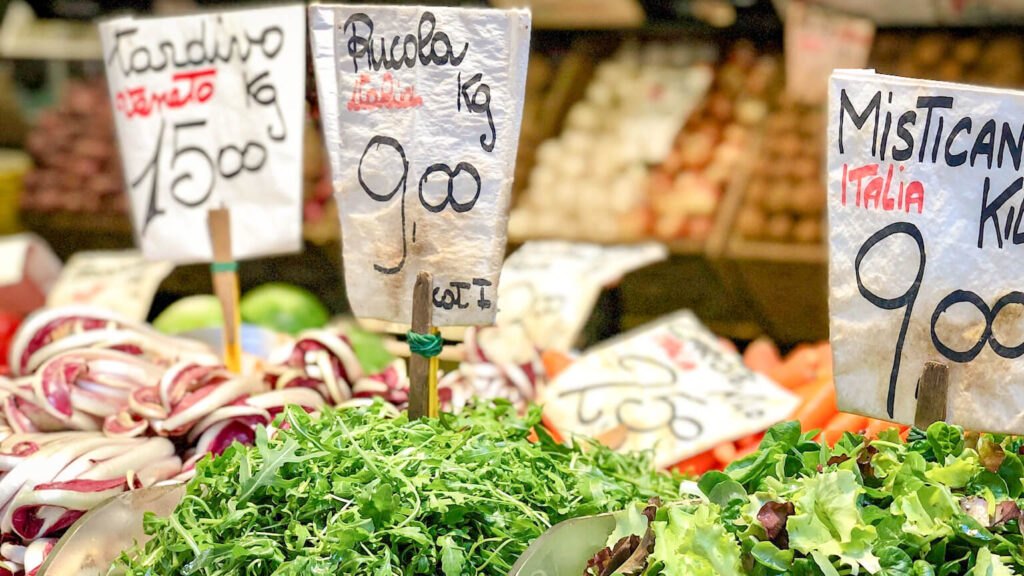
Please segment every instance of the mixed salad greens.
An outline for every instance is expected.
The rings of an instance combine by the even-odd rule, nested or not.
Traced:
[[[589,561],[585,575],[701,576],[784,575],[846,576],[864,573],[883,576],[1004,576],[1024,573],[1024,542],[1020,504],[1023,491],[1022,438],[968,434],[942,422],[931,425],[926,432],[912,430],[904,442],[896,431],[882,432],[876,440],[847,432],[833,448],[813,441],[816,432],[801,433],[799,422],[786,422],[769,429],[758,451],[719,471],[706,472],[697,483],[696,499],[662,506],[657,502],[635,505],[618,515],[617,526],[606,547]]]
[[[232,445],[219,457],[201,461],[180,505],[169,518],[146,517],[146,530],[155,536],[142,548],[124,553],[120,568],[130,575],[287,575],[352,574],[382,576],[395,574],[504,575],[534,538],[554,524],[567,518],[623,509],[631,503],[655,497],[678,499],[681,478],[655,472],[647,455],[620,455],[596,443],[578,443],[570,448],[553,441],[541,427],[539,406],[519,418],[508,401],[491,401],[459,415],[442,414],[440,418],[409,421],[405,415],[394,418],[381,402],[366,408],[326,409],[317,417],[291,405],[275,422],[276,434],[259,427],[254,446]]]

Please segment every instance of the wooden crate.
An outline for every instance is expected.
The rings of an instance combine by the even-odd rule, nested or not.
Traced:
[[[735,289],[743,292],[769,336],[784,345],[828,339],[828,273],[827,250],[825,244],[803,245],[747,241],[733,234],[728,241],[721,263],[721,268]]]

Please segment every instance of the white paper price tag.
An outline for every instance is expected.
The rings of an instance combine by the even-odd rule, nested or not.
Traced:
[[[865,18],[845,14],[823,6],[811,5],[802,0],[790,2],[785,13],[785,47],[786,89],[789,94],[799,101],[810,104],[819,104],[825,101],[828,88],[828,80],[833,70],[839,68],[860,68],[867,64],[874,38],[875,26],[873,22]]]
[[[419,270],[430,271],[434,277],[433,320],[437,326],[491,324],[497,309],[497,283],[505,248],[507,216],[521,117],[530,31],[529,11],[511,10],[361,6],[312,6],[310,16],[314,59],[325,134],[342,221],[345,275],[350,302],[356,316],[409,324],[413,286]]]
[[[630,272],[666,258],[668,249],[657,243],[615,246],[559,241],[533,241],[523,245],[506,260],[502,272],[502,281],[498,292],[501,303],[496,322],[499,329],[505,330],[520,326],[530,342],[537,348],[569,351],[575,344],[603,288]]]
[[[543,392],[540,402],[545,406],[545,415],[561,429],[574,433],[595,436],[624,426],[627,435],[619,450],[655,450],[655,461],[658,466],[669,466],[718,444],[754,433],[790,416],[799,401],[796,397],[768,379],[745,368],[739,355],[723,349],[715,336],[689,311],[683,311],[618,337],[589,351],[558,376]]]
[[[830,227],[830,315],[838,401],[840,409],[913,424],[916,406],[916,384],[927,361],[943,362],[950,369],[947,420],[973,430],[1024,434],[1024,323],[1020,322],[1024,308],[1024,276],[1020,264],[1024,249],[1021,163],[1024,147],[1024,93],[884,76],[864,71],[837,71],[832,77],[829,94],[828,201]]]
[[[108,251],[80,252],[73,255],[65,265],[56,284],[49,294],[47,300],[47,307],[90,305],[111,310],[128,319],[139,322],[145,321],[160,283],[174,269],[170,262],[149,262],[139,251],[129,250],[125,251]]]
[[[304,61],[305,39],[303,6],[286,7],[150,19],[119,18],[100,24],[106,70],[138,244],[147,258],[182,263],[211,261],[212,252],[207,225],[208,209],[230,208],[233,255],[242,258],[297,251],[301,246],[302,157],[305,71]]]

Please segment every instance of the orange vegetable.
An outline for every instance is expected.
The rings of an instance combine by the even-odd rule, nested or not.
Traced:
[[[573,360],[572,358],[560,352],[549,350],[545,350],[541,355],[542,364],[543,364],[547,378],[552,379],[554,378],[572,364]]]
[[[818,365],[819,374],[823,376],[832,377],[833,371],[833,358],[830,343],[824,342],[818,346],[819,356],[819,367]]]
[[[840,439],[845,432],[859,432],[865,429],[868,423],[868,418],[863,416],[844,412],[839,412],[828,421],[819,437],[820,441],[832,446]]]
[[[712,452],[717,462],[723,466],[727,465],[735,459],[737,451],[736,445],[732,442],[724,442],[712,448]]]
[[[760,443],[764,435],[763,432],[759,432],[739,439],[736,443],[738,449],[742,449],[746,448],[751,445],[758,446]]]
[[[674,470],[683,474],[698,475],[702,474],[713,468],[716,464],[716,460],[713,451],[709,450],[684,460],[673,466]]]
[[[802,430],[806,431],[824,427],[833,416],[837,413],[835,388],[833,382],[829,380],[818,382],[813,389],[809,389],[804,397],[804,401],[793,414],[793,418],[800,421]]]
[[[552,438],[554,440],[559,443],[564,443],[564,439],[560,434],[558,430],[549,420],[546,416],[542,415],[541,423],[547,431]]]
[[[773,370],[782,364],[782,359],[778,349],[773,341],[765,337],[760,337],[747,346],[743,354],[743,360],[745,365],[751,370],[757,372],[766,374]]]
[[[758,448],[758,444],[752,444],[739,450],[738,449],[735,460],[738,460],[747,456],[755,452]]]
[[[865,429],[865,436],[869,438],[877,438],[878,434],[886,430],[893,429],[899,429],[901,426],[895,423],[879,419],[869,418],[868,423]]]
[[[768,377],[788,389],[793,389],[823,377],[830,376],[830,371],[822,370],[826,363],[826,356],[830,365],[830,354],[826,354],[824,349],[820,346],[801,345],[787,356],[784,362],[775,367],[767,373]]]

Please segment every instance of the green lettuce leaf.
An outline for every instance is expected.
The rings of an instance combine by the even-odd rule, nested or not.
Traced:
[[[873,574],[880,569],[879,559],[870,551],[877,536],[875,527],[864,523],[857,502],[858,495],[863,492],[863,487],[858,483],[856,474],[849,470],[842,469],[799,480],[800,487],[794,500],[797,514],[789,517],[787,524],[791,548],[812,556],[822,569],[821,557],[838,556],[841,562],[855,569],[863,567]]]
[[[959,509],[950,492],[945,487],[928,485],[922,487],[917,491],[896,499],[892,506],[893,514],[901,514],[907,518],[902,527],[905,532],[929,539],[943,538],[952,535],[952,530],[949,524],[958,513]]]
[[[966,486],[982,469],[976,453],[972,450],[966,450],[958,457],[950,460],[943,466],[932,467],[925,471],[925,475],[928,480],[935,483],[944,485],[950,488],[962,488]]]
[[[998,556],[992,554],[986,546],[978,550],[976,562],[973,572],[973,576],[1015,576],[1015,572],[1009,567],[1003,564]]]
[[[668,508],[668,522],[654,522],[655,546],[650,558],[650,564],[663,563],[662,576],[743,576],[741,565],[741,550],[739,544],[724,527],[715,507],[710,505],[697,508],[692,514],[678,507]]]
[[[648,518],[642,514],[644,504],[635,503],[624,510],[613,514],[617,524],[606,542],[606,546],[610,547],[614,547],[621,539],[632,535],[643,536],[647,529],[648,523]]]

